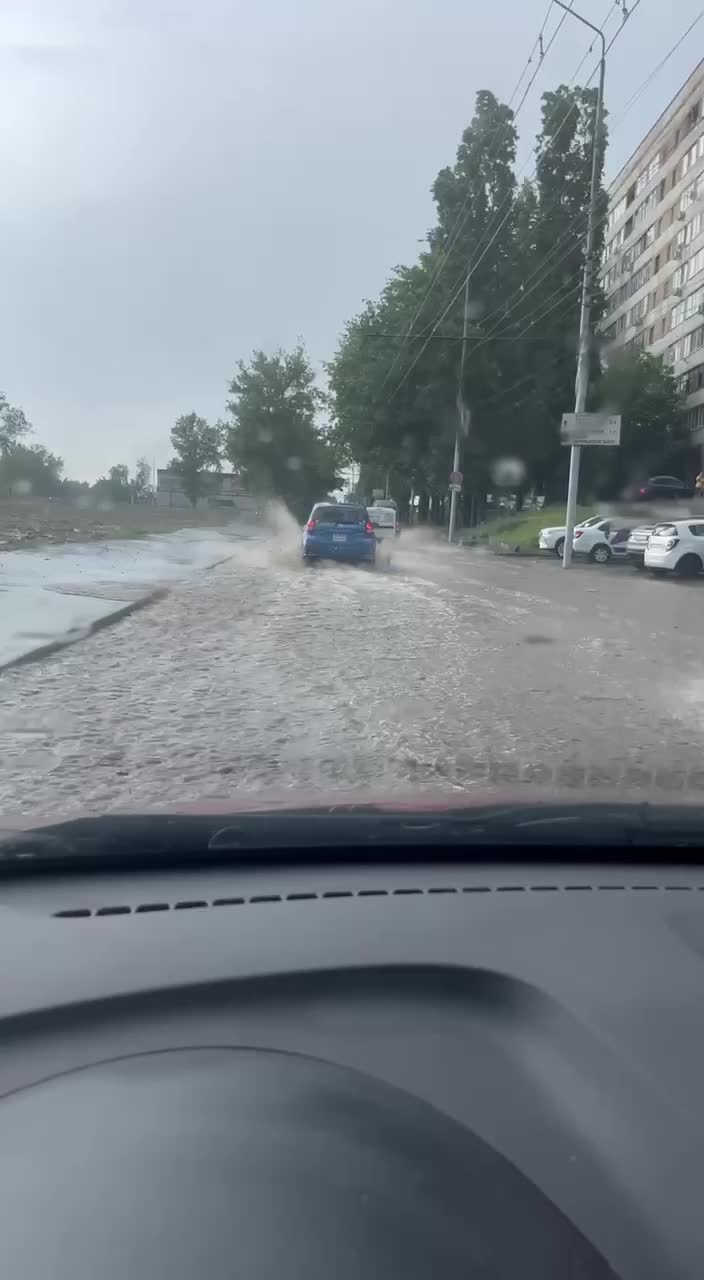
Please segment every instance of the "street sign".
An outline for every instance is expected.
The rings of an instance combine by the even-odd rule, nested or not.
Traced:
[[[385,498],[385,490],[382,488],[373,488],[372,491],[372,496],[374,499]]]
[[[615,446],[620,445],[621,416],[595,413],[568,413],[562,415],[561,434],[561,443],[571,446],[582,445]]]
[[[451,492],[460,492],[462,488],[463,478],[463,473],[458,471],[451,471],[449,479],[449,488]]]

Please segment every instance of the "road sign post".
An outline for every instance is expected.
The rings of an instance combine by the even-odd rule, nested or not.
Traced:
[[[579,470],[581,447],[588,446],[612,447],[620,445],[621,416],[595,413],[576,412],[563,414],[561,426],[561,442],[571,448],[571,462],[569,474],[563,555],[563,567],[568,568],[571,562],[573,549],[572,545],[576,512]]]
[[[620,445],[621,416],[592,413],[567,413],[562,416],[561,433],[561,443],[571,446],[594,445],[611,447]]]

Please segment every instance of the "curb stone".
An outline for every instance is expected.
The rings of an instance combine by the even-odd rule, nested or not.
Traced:
[[[73,634],[69,633],[20,655],[0,665],[0,676],[9,670],[26,665],[50,656],[97,633],[106,628],[116,624],[132,614],[159,602],[169,594],[170,588],[159,587],[120,607]],[[235,553],[231,553],[206,566],[203,572],[208,572],[231,559]]]
[[[63,636],[9,660],[0,666],[0,675],[12,669],[23,666],[50,656],[112,625],[162,599],[168,595],[168,589],[162,587],[154,590],[122,606],[73,634],[69,632]]]

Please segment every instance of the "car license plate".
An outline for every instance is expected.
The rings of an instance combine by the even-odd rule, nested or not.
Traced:
[[[339,534],[333,534],[333,542],[337,542],[344,543],[347,541],[347,535]]]

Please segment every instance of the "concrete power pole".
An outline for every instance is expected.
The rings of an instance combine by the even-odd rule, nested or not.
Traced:
[[[554,0],[557,5],[592,30],[600,38],[602,48],[592,148],[592,165],[581,304],[577,368],[575,386],[575,414],[584,413],[588,386],[590,355],[590,308],[594,274],[593,249],[596,207],[599,180],[598,161],[602,127],[606,48],[604,35],[598,28],[560,0]],[[579,445],[571,445],[563,557],[563,568],[568,568],[572,560],[581,450]]]
[[[468,412],[465,405],[463,391],[464,372],[468,334],[469,290],[470,268],[468,264],[464,295],[463,326],[460,365],[458,380],[457,407],[458,414],[457,418],[452,469],[453,473],[459,472],[460,463],[460,437],[466,430]],[[457,504],[458,492],[452,488],[450,499],[450,507],[448,537],[449,544],[453,542],[455,537]]]

